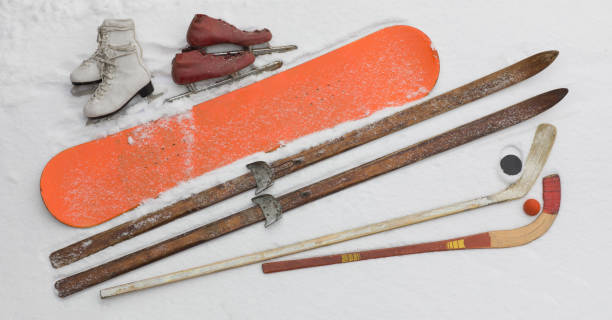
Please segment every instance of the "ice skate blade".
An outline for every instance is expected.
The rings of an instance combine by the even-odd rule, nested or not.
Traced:
[[[167,98],[164,102],[172,102],[178,99],[185,97],[214,88],[237,81],[245,78],[249,76],[261,73],[267,71],[271,71],[279,69],[283,65],[282,61],[278,60],[273,62],[262,67],[257,67],[244,73],[237,75],[231,75],[210,85],[200,89],[196,88],[193,83],[186,85],[189,91],[183,93],[172,97]]]
[[[217,56],[228,55],[234,55],[242,53],[249,52],[256,56],[274,53],[282,53],[298,49],[298,47],[295,45],[273,46],[269,46],[258,48],[249,48],[233,50],[229,50],[217,52],[212,51],[208,52],[206,47],[188,47],[181,50],[184,53],[189,51],[198,50],[204,54],[208,54]]]
[[[100,79],[98,80],[86,82],[70,82],[74,85],[77,86],[82,85],[97,84],[101,82],[102,80]]]
[[[91,85],[86,85],[72,86],[71,90],[70,91],[73,97],[79,97],[93,94],[97,88],[99,84],[89,84]]]
[[[105,120],[121,111],[122,110],[138,95],[139,95],[144,98],[152,94],[154,90],[154,88],[151,81],[149,81],[149,83],[142,88],[135,94],[124,104],[121,107],[115,111],[111,113],[102,116],[94,117],[88,117],[87,124],[88,125],[92,123],[97,123],[101,120]]]

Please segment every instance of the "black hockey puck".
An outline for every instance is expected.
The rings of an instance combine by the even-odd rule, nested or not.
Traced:
[[[521,172],[522,168],[522,161],[515,155],[510,154],[505,156],[501,159],[500,164],[501,168],[505,174],[510,175],[516,175]]]

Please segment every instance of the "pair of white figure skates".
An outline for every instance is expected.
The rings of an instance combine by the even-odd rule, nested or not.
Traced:
[[[82,62],[70,75],[71,82],[75,85],[100,83],[84,108],[84,114],[90,118],[100,118],[115,113],[128,104],[131,99],[138,95],[145,97],[151,94],[154,90],[150,73],[144,65],[142,58],[142,49],[136,40],[134,22],[130,19],[106,19],[98,29],[98,47],[92,56]]]

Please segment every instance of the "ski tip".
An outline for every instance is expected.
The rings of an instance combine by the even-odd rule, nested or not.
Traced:
[[[532,57],[541,62],[542,66],[546,67],[552,63],[558,56],[559,55],[559,51],[555,50],[547,50],[549,51],[544,51],[536,54],[532,56]]]
[[[523,66],[527,68],[528,72],[531,76],[536,74],[545,69],[556,59],[559,54],[559,51],[553,50],[545,51],[533,55],[523,60],[518,63],[523,63]]]
[[[547,58],[551,63],[556,59],[559,54],[559,51],[557,50],[547,50],[549,51],[544,51],[538,54],[539,55],[540,55]]]
[[[543,98],[550,102],[546,105],[552,106],[559,102],[560,101],[566,96],[569,91],[567,88],[557,88],[559,89],[554,89],[547,92],[541,94],[533,98],[537,98],[539,99]],[[541,101],[543,100],[538,100]]]
[[[563,99],[568,93],[570,91],[566,88],[561,88],[557,89],[550,91],[553,92],[559,97],[559,100]]]
[[[526,111],[525,115],[530,114],[527,118],[529,118],[551,108],[561,101],[565,97],[569,90],[565,88],[560,88],[545,92],[533,97],[526,100],[520,103],[522,105],[524,110],[529,110],[531,111]],[[524,109],[525,107],[528,109]]]

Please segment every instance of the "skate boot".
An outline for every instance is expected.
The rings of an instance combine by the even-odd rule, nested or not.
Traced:
[[[189,27],[187,34],[187,41],[190,46],[182,50],[182,53],[176,55],[172,63],[172,77],[176,84],[185,84],[188,90],[187,92],[165,99],[168,102],[242,79],[248,76],[278,69],[282,66],[282,61],[276,61],[260,67],[253,67],[244,72],[237,72],[252,64],[256,56],[266,54],[286,52],[297,49],[295,45],[272,47],[266,44],[273,37],[268,29],[259,30],[250,32],[239,30],[234,26],[220,19],[215,19],[202,14],[196,14]],[[227,43],[243,46],[243,49],[220,52],[207,52],[206,46]],[[214,78],[222,76],[227,76],[203,88],[197,88],[193,82]],[[263,43],[263,46],[255,46]]]
[[[196,14],[193,19],[188,29],[187,36],[187,41],[191,48],[196,49],[220,43],[231,43],[246,47],[267,42],[272,38],[272,34],[268,29],[258,30],[250,32],[240,30],[234,26],[220,19],[215,19],[203,14]]]
[[[87,103],[84,108],[84,114],[90,118],[96,118],[109,115],[118,111],[126,105],[133,98],[138,94],[144,98],[153,92],[150,73],[145,67],[138,49],[138,45],[134,42],[126,45],[117,46],[109,45],[103,48],[100,60],[102,67],[101,82]]]
[[[172,77],[175,83],[180,84],[187,84],[199,81],[228,75],[236,72],[252,64],[256,58],[251,52],[245,52],[233,55],[222,55],[218,56],[202,53],[199,51],[190,51],[177,54],[173,60],[172,65]]]
[[[106,19],[98,29],[98,38],[97,36],[98,47],[92,56],[82,62],[70,75],[70,79],[73,85],[81,85],[97,83],[101,82],[101,73],[103,65],[102,61],[104,58],[102,52],[103,48],[108,45],[117,46],[127,45],[133,42],[136,42],[138,54],[142,57],[142,50],[135,39],[134,22],[130,19]]]

